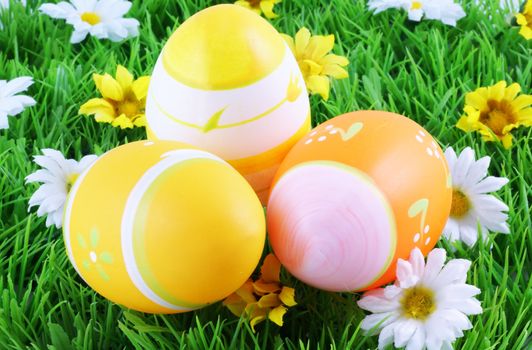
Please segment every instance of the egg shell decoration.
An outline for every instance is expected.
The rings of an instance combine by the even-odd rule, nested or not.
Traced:
[[[185,142],[216,154],[230,163],[247,179],[261,199],[265,203],[273,177],[281,161],[294,144],[311,129],[310,107],[304,81],[296,61],[291,51],[277,31],[264,19],[252,11],[236,5],[223,4],[211,7],[199,12],[185,21],[171,36],[161,52],[152,74],[146,103],[147,131],[149,139],[164,139]]]
[[[238,172],[223,160],[209,153],[178,142],[166,141],[140,141],[121,146],[104,154],[75,181],[66,204],[63,233],[68,255],[76,270],[89,286],[111,301],[139,311],[154,313],[177,313],[199,308],[222,299],[236,290],[248,279],[260,259],[265,239],[265,222],[263,208],[252,188]]]
[[[376,288],[395,279],[397,258],[407,259],[412,249],[418,246],[425,255],[435,246],[448,217],[451,205],[451,179],[447,164],[441,149],[429,133],[415,122],[398,114],[376,111],[359,111],[338,116],[320,125],[298,142],[283,161],[273,183],[267,210],[267,222],[270,241],[277,256],[285,267],[299,279],[313,286],[330,291],[358,291]]]

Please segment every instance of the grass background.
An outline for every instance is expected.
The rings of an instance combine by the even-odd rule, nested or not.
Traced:
[[[149,74],[165,41],[184,19],[217,1],[193,0],[136,0],[128,15],[141,21],[140,36],[122,43],[89,39],[78,45],[69,44],[71,29],[63,21],[53,20],[36,12],[41,1],[29,1],[26,8],[16,4],[0,15],[4,28],[0,33],[0,79],[10,79],[23,75],[33,76],[36,82],[28,91],[39,103],[10,121],[10,129],[0,131],[0,349],[164,349],[187,348],[364,349],[376,349],[376,337],[365,337],[358,327],[364,314],[355,304],[359,295],[329,293],[310,288],[285,275],[286,284],[296,286],[298,306],[288,311],[283,329],[268,322],[261,324],[254,335],[246,323],[234,317],[219,304],[188,314],[164,316],[148,315],[126,310],[103,299],[83,283],[69,263],[59,230],[45,227],[43,218],[27,212],[27,201],[37,186],[24,184],[24,177],[36,169],[30,158],[42,148],[55,148],[74,158],[91,153],[101,153],[127,142],[144,138],[143,130],[121,131],[77,114],[78,106],[96,94],[91,77],[92,72],[114,72],[116,64],[123,64],[138,75]],[[380,109],[402,113],[424,126],[445,146],[450,145],[459,150],[471,145],[479,155],[492,156],[490,174],[509,177],[510,181],[498,194],[510,207],[511,235],[490,235],[491,250],[483,243],[471,248],[458,245],[453,254],[447,241],[438,244],[449,249],[449,256],[473,260],[468,281],[482,289],[483,314],[472,318],[474,328],[454,344],[457,349],[531,349],[532,291],[530,277],[532,266],[532,227],[530,211],[532,160],[530,144],[531,129],[518,129],[514,147],[508,151],[496,144],[483,144],[477,135],[465,134],[453,127],[461,113],[465,92],[503,80],[520,83],[525,93],[532,93],[532,41],[527,42],[507,25],[495,2],[482,9],[472,3],[462,3],[468,15],[453,28],[431,20],[417,24],[407,21],[405,13],[391,10],[376,16],[367,11],[365,1],[347,0],[285,0],[275,8],[281,16],[271,22],[281,32],[293,34],[304,24],[315,34],[335,33],[337,42],[334,52],[350,58],[349,79],[334,82],[330,100],[326,102],[315,96],[311,99],[314,125],[351,110]]]

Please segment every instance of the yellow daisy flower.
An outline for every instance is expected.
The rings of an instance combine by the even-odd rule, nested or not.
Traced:
[[[330,84],[329,77],[340,79],[348,78],[348,72],[343,68],[350,63],[346,57],[328,53],[333,49],[335,39],[334,35],[330,35],[324,36],[320,35],[312,36],[310,32],[307,28],[303,27],[298,32],[294,38],[282,33],[283,37],[295,56],[306,83],[307,88],[310,93],[320,94],[323,99],[327,100],[329,96]]]
[[[275,4],[279,3],[283,0],[239,0],[235,2],[236,5],[240,5],[253,11],[260,15],[264,14],[266,18],[271,19],[278,17],[278,15],[273,12],[273,8]]]
[[[512,143],[512,136],[510,132],[515,128],[522,126],[530,127],[532,123],[532,95],[522,94],[518,96],[521,89],[519,84],[514,83],[507,87],[506,81],[501,81],[492,86],[479,88],[473,92],[467,94],[465,100],[464,114],[460,119],[456,125],[460,129],[467,132],[477,131],[481,134],[484,141],[493,141],[500,140],[505,148],[509,148]]]
[[[225,299],[223,303],[233,314],[239,317],[244,314],[249,319],[251,327],[255,332],[255,326],[267,318],[279,326],[283,326],[283,316],[287,312],[287,308],[297,304],[294,298],[295,292],[293,288],[287,287],[282,285],[279,278],[281,265],[278,259],[273,254],[269,254],[265,259],[261,268],[261,273],[259,279],[255,281],[249,280],[234,293]]]
[[[102,123],[109,123],[116,127],[124,128],[142,127],[146,125],[145,114],[145,106],[150,76],[143,76],[135,80],[133,76],[125,67],[118,65],[116,71],[116,79],[108,74],[92,74],[96,87],[101,94],[103,98],[92,98],[80,107],[79,114],[90,115],[94,115],[96,121]]]
[[[517,22],[521,27],[519,32],[525,39],[530,40],[532,39],[532,1],[528,0],[523,8],[523,12],[516,14],[516,18]]]

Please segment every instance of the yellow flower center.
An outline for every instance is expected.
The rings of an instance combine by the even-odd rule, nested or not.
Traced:
[[[420,320],[424,320],[431,314],[435,311],[436,307],[433,291],[427,288],[420,286],[416,286],[406,290],[404,295],[400,301],[401,306],[403,315],[407,318],[411,318]]]
[[[506,125],[515,123],[517,119],[514,114],[512,106],[510,102],[506,100],[499,101],[493,100],[487,100],[488,110],[481,111],[479,121],[484,124],[489,128],[498,136],[503,136],[503,130]]]
[[[118,116],[122,114],[126,114],[126,117],[131,118],[138,114],[139,114],[139,103],[135,101],[132,101],[128,99],[125,100],[121,102],[119,102],[116,108]]]
[[[67,193],[70,192],[71,189],[75,182],[79,176],[79,174],[77,173],[72,173],[67,179],[66,185],[67,189]]]
[[[412,4],[411,9],[414,10],[421,9],[422,7],[422,3],[418,1],[413,1]]]
[[[469,212],[471,205],[469,200],[467,196],[461,191],[457,189],[453,189],[451,211],[450,215],[456,218],[460,218]]]
[[[81,16],[81,20],[91,25],[95,25],[101,22],[101,18],[100,17],[97,13],[93,12],[84,12]]]
[[[260,7],[260,4],[261,0],[247,0],[251,7],[256,8]]]

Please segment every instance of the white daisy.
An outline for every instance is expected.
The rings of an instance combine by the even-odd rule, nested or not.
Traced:
[[[33,83],[33,78],[25,76],[23,77],[19,77],[9,81],[4,80],[0,80],[0,129],[6,129],[9,127],[8,122],[8,116],[14,116],[22,112],[27,107],[35,105],[36,101],[31,97],[23,95],[16,95],[27,90]]]
[[[507,234],[511,232],[507,223],[508,216],[505,212],[509,209],[507,205],[489,193],[499,190],[508,182],[507,178],[487,176],[487,172],[490,162],[490,157],[486,156],[475,161],[475,152],[469,147],[465,148],[458,157],[453,149],[449,146],[444,153],[450,168],[453,186],[452,205],[450,216],[443,231],[443,235],[451,241],[461,240],[469,246],[473,246],[477,242],[479,227],[483,239],[487,238],[488,230]]]
[[[397,281],[392,285],[367,292],[357,303],[363,309],[374,313],[365,317],[361,324],[362,329],[368,331],[380,331],[378,345],[379,349],[383,349],[392,342],[397,348],[406,346],[406,350],[421,350],[426,348],[430,350],[452,349],[452,343],[458,338],[463,336],[463,331],[471,329],[472,325],[467,316],[481,313],[482,309],[478,300],[473,297],[481,292],[477,287],[465,283],[471,261],[462,259],[450,260],[445,266],[446,252],[442,249],[435,249],[429,253],[426,264],[420,249],[416,248],[411,252],[409,260],[398,259],[397,270]]]
[[[424,17],[425,19],[438,20],[447,25],[455,26],[457,21],[465,16],[465,13],[461,6],[452,0],[369,0],[368,7],[376,13],[378,13],[391,8],[402,9],[408,12],[408,18],[413,21],[420,21]]]
[[[47,3],[40,6],[39,10],[53,18],[60,19],[64,19],[75,28],[71,38],[71,43],[78,43],[84,40],[88,34],[100,39],[108,39],[116,42],[138,35],[139,22],[135,19],[131,18],[122,18],[132,6],[131,2],[123,0],[72,0],[69,2],[64,1],[57,4]]]
[[[43,168],[33,173],[26,177],[26,183],[40,182],[42,184],[29,200],[29,210],[34,206],[39,206],[36,214],[40,217],[47,214],[46,227],[54,225],[59,229],[62,225],[62,219],[64,206],[68,193],[78,176],[92,164],[97,159],[97,155],[89,155],[82,158],[79,162],[72,159],[66,159],[61,152],[51,149],[42,149],[44,155],[34,156],[34,162]]]

